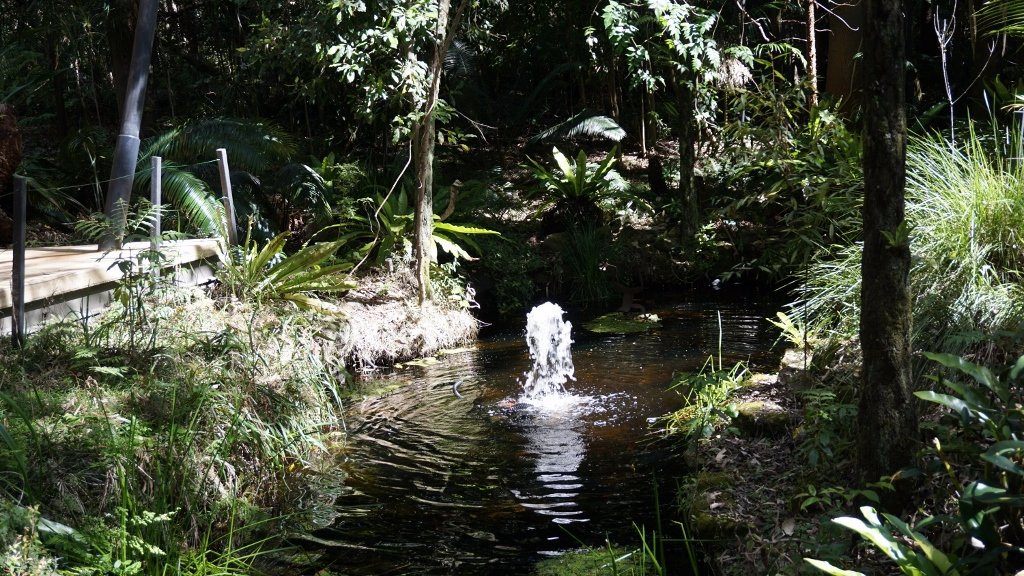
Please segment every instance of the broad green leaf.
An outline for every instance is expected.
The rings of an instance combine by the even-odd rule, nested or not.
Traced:
[[[500,235],[500,232],[489,229],[438,221],[435,220],[433,228],[459,234],[483,234]]]
[[[976,381],[995,393],[1005,401],[1005,388],[988,368],[974,364],[961,357],[951,354],[943,354],[924,352],[926,357],[947,367],[955,369],[971,377]]]
[[[1007,505],[1016,507],[1024,505],[1024,496],[1009,494],[1007,490],[1001,487],[991,486],[981,482],[975,481],[970,484],[965,489],[961,501],[969,502],[973,504],[992,505],[1002,506]]]
[[[343,245],[343,241],[340,240],[332,242],[319,243],[304,247],[290,257],[286,258],[277,264],[269,271],[268,276],[280,277],[285,276],[299,269],[307,268],[320,262],[332,255]]]
[[[261,270],[267,266],[271,260],[283,251],[289,233],[285,232],[276,236],[270,241],[259,251],[255,253],[255,243],[253,249],[253,253],[246,264],[250,269]]]
[[[1016,362],[1010,372],[1010,376],[1011,380],[1016,381],[1021,377],[1022,372],[1024,372],[1024,356],[1021,356]]]
[[[926,537],[912,529],[903,521],[897,517],[889,514],[884,514],[886,521],[906,537],[913,541],[924,554],[925,558],[923,559],[915,555],[908,559],[927,576],[959,576],[955,571],[950,571],[953,565],[946,555],[934,547]]]
[[[557,147],[553,147],[553,156],[559,168],[565,175],[566,179],[570,180],[574,180],[574,172],[573,167],[565,156]]]
[[[871,526],[859,519],[851,517],[840,517],[832,519],[832,522],[851,530],[857,533],[867,540],[893,560],[899,562],[904,560],[904,556],[888,533],[884,533],[878,526]],[[876,521],[878,517],[874,517]]]
[[[938,393],[929,390],[927,391],[919,391],[914,393],[918,398],[943,405],[949,408],[958,414],[966,411],[970,412],[970,408],[967,403],[961,399],[951,395]]]
[[[283,299],[293,302],[301,308],[337,317],[345,317],[344,312],[334,304],[322,300],[313,296],[301,293],[287,294]]]
[[[442,236],[436,234],[432,237],[439,247],[440,247],[446,252],[458,259],[463,259],[469,261],[476,260],[471,255],[454,242]]]
[[[1001,441],[991,445],[985,453],[981,455],[981,458],[1002,469],[1020,476],[1024,476],[1024,469],[1020,465],[1006,457],[1005,454],[1012,453],[1024,452],[1024,441],[1012,440]]]
[[[586,153],[580,149],[576,160],[575,171],[575,184],[574,189],[579,196],[588,196],[589,189],[592,185],[588,180],[588,174],[589,172]]]
[[[821,571],[834,576],[865,576],[865,574],[857,571],[841,569],[826,561],[817,560],[808,558],[804,558],[804,561]]]

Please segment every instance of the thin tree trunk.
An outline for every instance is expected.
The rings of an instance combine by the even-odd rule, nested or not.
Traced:
[[[677,104],[679,119],[678,131],[679,165],[679,196],[683,212],[682,218],[683,234],[685,239],[689,239],[696,233],[700,215],[700,204],[695,185],[695,167],[696,161],[695,144],[696,136],[694,95],[691,79],[683,77],[677,84]]]
[[[435,124],[435,109],[438,101],[445,54],[449,48],[468,0],[461,1],[451,22],[449,24],[450,0],[438,0],[438,19],[429,67],[430,84],[424,104],[422,117],[413,132],[413,152],[417,183],[414,222],[414,249],[419,301],[421,305],[431,300],[433,296],[429,273],[431,264],[437,260],[436,248],[433,241],[433,160],[436,141]]]
[[[110,249],[121,244],[127,217],[123,208],[129,202],[140,145],[139,136],[152,51],[159,0],[141,0],[130,67],[121,120],[120,131],[116,142],[104,211],[112,223],[111,230],[100,245],[100,249]]]
[[[860,336],[863,353],[863,364],[858,419],[858,461],[863,481],[876,481],[882,476],[891,474],[912,462],[917,432],[917,421],[911,394],[911,303],[909,285],[911,254],[905,218],[905,153],[906,131],[905,102],[905,45],[901,2],[897,0],[867,0],[868,14],[865,35],[864,76],[867,80],[864,97],[865,133],[863,163],[865,184]]]

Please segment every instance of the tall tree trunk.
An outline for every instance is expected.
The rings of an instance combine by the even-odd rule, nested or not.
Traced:
[[[695,168],[696,160],[695,143],[697,131],[695,105],[692,79],[684,76],[677,83],[678,132],[679,164],[679,197],[683,211],[682,220],[682,231],[685,239],[691,239],[696,232],[700,218],[700,201],[698,197],[695,182]]]
[[[23,148],[21,135],[14,114],[13,107],[0,101],[0,199],[3,207],[0,207],[0,245],[8,245],[12,242],[13,223],[8,213],[13,205],[13,177],[22,159]]]
[[[816,11],[816,4],[817,0],[808,0],[807,7],[807,56],[808,68],[807,73],[810,92],[809,97],[809,103],[812,108],[817,107],[819,99],[818,84],[818,60],[816,36],[816,26],[817,22]]]
[[[110,3],[110,12],[107,25],[107,38],[109,57],[109,67],[113,90],[117,105],[117,120],[123,118],[125,111],[124,99],[127,92],[133,47],[133,27],[138,25],[132,22],[133,16],[138,17],[134,12],[131,0],[116,0]]]
[[[129,202],[140,145],[139,135],[155,30],[159,0],[141,0],[126,91],[124,95],[120,129],[115,146],[109,184],[105,201],[104,211],[113,224],[107,236],[101,243],[100,248],[107,250],[120,245],[126,223],[126,214],[122,208]]]
[[[857,70],[859,60],[855,57],[857,53],[861,52],[864,38],[864,17],[866,0],[853,0],[836,4],[829,19],[830,41],[829,39],[825,90],[831,95],[842,99],[843,103],[842,109],[847,112],[851,112],[859,102],[859,89],[863,82],[862,77],[871,78]]]
[[[864,114],[865,130],[863,162],[865,190],[863,213],[864,240],[862,266],[860,337],[863,354],[863,366],[858,417],[858,461],[863,481],[876,481],[882,476],[891,474],[912,462],[917,432],[917,420],[911,394],[911,304],[909,282],[911,258],[909,236],[905,219],[905,45],[901,2],[897,0],[867,0],[868,14],[865,30],[864,76],[867,80],[864,96]]]
[[[445,54],[449,47],[469,0],[461,0],[454,16],[449,24],[450,0],[438,0],[438,18],[428,71],[430,82],[422,115],[413,132],[413,152],[417,183],[414,220],[414,248],[419,304],[423,304],[433,299],[429,275],[431,263],[437,260],[436,248],[433,241],[433,160],[436,141],[435,124],[435,111],[439,96]]]

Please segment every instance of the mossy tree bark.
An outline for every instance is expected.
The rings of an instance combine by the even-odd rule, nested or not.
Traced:
[[[430,266],[437,259],[436,250],[432,239],[433,217],[433,203],[432,199],[433,181],[433,172],[432,168],[436,141],[434,116],[432,111],[428,111],[417,126],[413,136],[413,151],[415,159],[416,179],[417,183],[415,209],[414,234],[415,263],[417,272],[418,300],[421,305],[434,298],[430,281]]]
[[[816,0],[808,0],[807,5],[807,69],[809,93],[808,98],[808,103],[811,108],[816,108],[819,102],[818,83],[818,61],[816,35],[817,31]]]
[[[440,92],[440,85],[445,56],[450,46],[462,16],[468,4],[468,0],[462,0],[449,23],[450,0],[438,0],[438,17],[429,66],[429,84],[420,119],[413,132],[413,152],[417,183],[414,222],[414,250],[419,301],[421,305],[433,299],[429,273],[431,264],[437,260],[436,248],[433,239],[433,163],[436,140],[435,114]]]
[[[858,459],[863,481],[875,481],[911,463],[918,429],[911,391],[911,306],[909,279],[911,259],[908,228],[905,219],[905,151],[906,135],[905,96],[905,49],[902,8],[900,0],[867,0],[868,15],[865,30],[864,70],[865,74],[864,113],[865,133],[863,158],[865,193],[863,213],[864,229],[860,331],[863,365],[858,421]]]

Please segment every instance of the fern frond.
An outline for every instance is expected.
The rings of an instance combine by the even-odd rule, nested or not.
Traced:
[[[282,164],[295,152],[296,146],[291,136],[281,129],[268,122],[227,118],[213,118],[183,125],[145,143],[147,152],[181,163],[193,163],[213,159],[218,148],[227,149],[232,168],[254,173],[261,173],[272,167]]]
[[[217,233],[220,222],[222,208],[207,184],[201,179],[174,163],[164,163],[162,170],[161,186],[163,197],[179,211],[191,225],[204,234],[213,235]],[[147,169],[136,174],[133,187],[136,194],[143,195],[150,185],[151,174]]]

